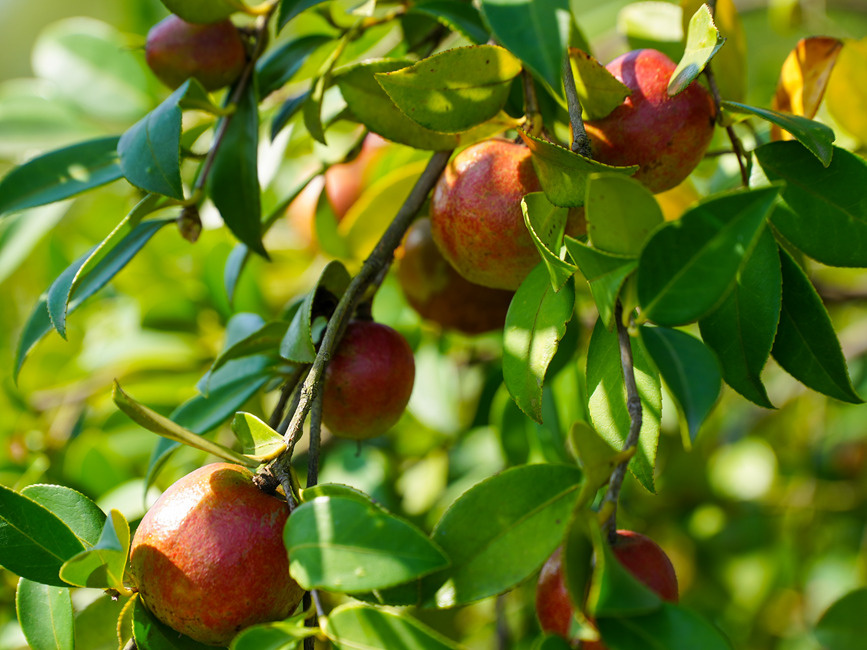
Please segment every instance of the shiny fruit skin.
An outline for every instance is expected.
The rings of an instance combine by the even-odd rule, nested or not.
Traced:
[[[541,258],[524,224],[521,202],[524,195],[542,190],[532,164],[530,151],[522,145],[504,140],[493,139],[473,145],[456,155],[448,165],[434,188],[430,209],[433,238],[443,255],[462,276],[471,282],[496,289],[515,290]]]
[[[197,469],[170,486],[145,515],[133,538],[130,556],[132,581],[147,608],[161,621],[177,631],[205,644],[226,646],[241,629],[259,623],[284,619],[295,610],[304,592],[289,575],[288,558],[283,541],[283,529],[289,512],[285,501],[260,491],[253,483],[251,471],[243,467],[226,463],[215,463]]]
[[[701,161],[713,136],[715,111],[711,94],[695,81],[675,97],[670,97],[667,92],[668,82],[677,65],[662,53],[648,48],[628,52],[609,63],[605,68],[633,92],[612,113],[600,120],[587,121],[584,126],[590,139],[594,160],[611,165],[624,166],[637,164],[641,167],[634,177],[642,182],[655,194],[674,187],[684,180]]]
[[[536,594],[536,610],[538,619],[543,630],[568,639],[574,609],[566,586],[562,563],[562,547],[559,547],[543,566],[538,580]]]
[[[246,64],[246,49],[237,28],[228,20],[210,24],[195,24],[186,22],[176,16],[169,16],[151,28],[147,36],[146,59],[149,66],[156,76],[170,88],[176,88],[191,77],[197,79],[206,90],[213,91],[233,83],[241,74]]]
[[[430,219],[423,218],[416,221],[409,229],[404,240],[401,257],[398,261],[396,274],[406,299],[416,312],[425,319],[434,322],[447,329],[452,329],[472,335],[502,328],[513,296],[513,292],[485,287],[470,282],[457,273],[440,252],[432,238]]]
[[[408,404],[414,382],[415,368],[412,350],[404,337],[392,328],[379,323],[358,320],[350,322],[343,337],[326,369],[323,390],[323,423],[337,437],[364,440],[383,434],[397,422]]]
[[[171,12],[188,22],[201,24],[218,22],[227,18],[238,10],[239,1],[223,0],[161,0],[165,7]]]

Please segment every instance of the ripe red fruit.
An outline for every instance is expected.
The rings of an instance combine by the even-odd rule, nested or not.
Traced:
[[[147,608],[160,620],[177,631],[203,643],[226,646],[241,629],[259,623],[284,619],[296,608],[304,592],[289,574],[288,557],[283,541],[283,529],[289,512],[285,501],[262,492],[252,482],[252,473],[244,467],[226,463],[214,463],[196,470],[170,486],[145,515],[133,538],[130,556],[132,581]]]
[[[359,440],[368,439],[384,433],[396,423],[405,409],[412,391],[415,369],[412,350],[403,336],[388,326],[370,321],[351,321],[326,370],[323,391],[323,423],[335,436]]]
[[[146,45],[146,61],[157,77],[170,88],[176,88],[189,78],[195,78],[209,91],[225,87],[233,82],[240,76],[246,63],[246,52],[243,40],[234,24],[227,19],[216,23],[202,24],[187,23],[173,14],[152,27],[148,34]]]
[[[676,603],[679,597],[676,574],[669,558],[655,542],[642,534],[626,530],[618,530],[616,539],[612,546],[615,557],[633,576],[642,582],[663,599]],[[567,590],[563,570],[561,549],[557,549],[544,565],[537,584],[536,599],[537,616],[544,631],[569,639],[569,631],[573,617],[574,609]],[[600,642],[583,641],[582,646],[585,650],[605,650],[605,646]]]
[[[633,93],[607,117],[585,123],[595,160],[611,165],[624,166],[637,164],[641,167],[634,177],[644,183],[652,192],[657,193],[673,188],[686,178],[700,162],[713,136],[715,110],[711,94],[695,81],[675,97],[670,97],[667,91],[669,80],[676,66],[665,54],[651,49],[641,49],[619,56],[605,67]]]
[[[422,317],[448,329],[454,329],[467,334],[477,334],[503,327],[513,292],[485,287],[470,282],[457,273],[440,252],[432,238],[430,218],[423,218],[416,221],[406,234],[397,267],[397,277],[407,301]]]

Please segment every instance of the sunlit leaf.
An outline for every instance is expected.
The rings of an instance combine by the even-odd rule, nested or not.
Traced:
[[[15,596],[17,615],[23,633],[31,650],[72,650],[74,646],[74,623],[72,602],[68,588],[46,585],[21,578]]]
[[[577,270],[575,266],[560,257],[559,250],[568,217],[568,210],[564,208],[559,208],[550,203],[543,192],[535,192],[527,195],[522,199],[522,209],[525,223],[549,273],[553,289],[558,292]]]
[[[404,650],[461,650],[459,646],[425,625],[403,613],[378,609],[359,604],[346,603],[340,606],[330,613],[325,623],[324,631],[330,640],[341,650],[364,650],[376,648],[392,648]]]
[[[591,174],[587,180],[587,191],[585,203],[588,236],[593,247],[615,255],[638,256],[651,231],[664,222],[662,212],[652,193],[640,182],[624,175],[605,173],[607,174]]]
[[[582,109],[582,117],[586,120],[602,119],[608,115],[630,95],[631,91],[590,54],[576,48],[569,48],[569,56],[572,67],[576,90]]]
[[[813,632],[815,637],[823,646],[832,650],[858,650],[863,645],[864,637],[862,621],[863,613],[867,607],[867,589],[863,588],[850,592],[832,604],[823,614],[817,623]]]
[[[601,251],[570,237],[565,237],[565,243],[567,250],[588,282],[601,319],[608,330],[612,329],[614,325],[615,306],[622,287],[626,279],[637,268],[638,260],[632,257],[616,255]]]
[[[282,436],[259,418],[249,413],[237,413],[232,424],[232,430],[242,445],[243,453],[253,459],[262,462],[273,458],[287,447]]]
[[[90,498],[71,488],[60,485],[34,484],[21,489],[21,494],[43,506],[60,519],[87,546],[94,546],[98,541],[107,516]]]
[[[722,99],[734,101],[743,101],[746,93],[747,81],[747,38],[734,0],[717,0],[713,17],[715,26],[725,41],[725,45],[714,56],[712,66]],[[688,33],[690,20],[705,2],[701,0],[681,0],[683,32]]]
[[[127,591],[123,584],[124,575],[130,544],[130,530],[128,522],[118,510],[111,510],[100,537],[96,545],[71,558],[65,562],[60,571],[61,579],[75,586],[105,589],[113,589],[123,592]]]
[[[200,643],[168,627],[153,616],[143,603],[141,597],[136,597],[133,602],[132,609],[132,629],[137,648],[152,650],[209,650],[212,646]]]
[[[709,8],[707,4],[703,4],[690,19],[687,31],[685,51],[670,79],[668,86],[668,96],[674,96],[686,89],[691,82],[695,80],[722,46],[725,40],[717,29]]]

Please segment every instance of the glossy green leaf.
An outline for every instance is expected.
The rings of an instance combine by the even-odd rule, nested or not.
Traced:
[[[744,397],[761,406],[772,408],[760,375],[769,357],[777,329],[780,314],[782,295],[782,281],[778,248],[771,232],[767,229],[760,237],[755,248],[744,265],[732,290],[720,306],[699,321],[702,339],[716,354],[721,364],[724,380]]]
[[[281,342],[288,331],[289,323],[282,321],[274,321],[266,324],[245,338],[223,350],[211,366],[210,372],[215,372],[231,361],[255,355],[261,355],[265,353],[273,353],[278,350]]]
[[[781,250],[782,280],[782,306],[778,328],[772,351],[773,357],[788,373],[813,390],[846,402],[859,404],[864,401],[855,391],[848,373],[847,365],[831,320],[818,294],[806,274],[787,252]]]
[[[730,101],[723,101],[722,105],[725,110],[737,114],[753,115],[772,123],[789,132],[794,138],[814,155],[824,167],[829,167],[834,151],[833,143],[836,137],[832,129],[825,124],[796,115],[746,105]],[[791,144],[786,141],[772,144]]]
[[[622,452],[612,447],[610,443],[596,431],[593,426],[583,421],[573,423],[569,433],[570,444],[575,451],[580,465],[585,475],[585,482],[575,508],[580,508],[592,501],[598,490],[608,482],[614,469],[620,462],[622,458]]]
[[[321,483],[300,490],[300,497],[303,502],[307,502],[319,497],[337,497],[356,500],[363,504],[367,504],[371,501],[370,497],[360,490],[351,486],[343,484],[327,483]]]
[[[74,623],[72,603],[69,588],[45,585],[22,578],[19,581],[15,599],[17,614],[21,629],[29,645],[32,650],[72,650],[74,646]]]
[[[496,116],[503,107],[510,92],[511,82],[521,71],[521,64],[508,50],[491,44],[450,49],[426,58],[411,66],[392,72],[375,74],[375,78],[393,101],[403,113],[425,128],[438,132],[455,133],[466,131]]]
[[[620,563],[607,540],[603,540],[601,531],[598,525],[591,525],[590,531],[594,549],[594,562],[593,575],[587,598],[587,605],[589,612],[598,621],[612,617],[634,616],[658,610],[662,603],[661,597],[647,586]]]
[[[615,306],[622,287],[626,279],[637,268],[638,260],[631,257],[611,254],[591,247],[577,240],[567,236],[565,240],[566,249],[581,271],[588,283],[602,321],[609,330],[614,328]]]
[[[573,264],[561,258],[559,253],[568,216],[568,210],[552,205],[543,192],[535,192],[527,195],[523,198],[521,203],[524,221],[548,271],[553,289],[558,292],[575,272],[576,268]]]
[[[69,558],[84,550],[84,544],[62,520],[37,502],[0,484],[0,565],[23,578],[48,585],[67,586],[59,577],[60,566]]]
[[[448,558],[425,534],[407,521],[394,516],[373,502],[339,496],[323,496],[304,503],[295,510],[285,526],[284,538],[290,558],[290,572],[295,580],[306,589],[321,588],[345,593],[360,592],[389,587],[410,581],[448,566]]]
[[[41,155],[13,169],[0,182],[0,214],[60,201],[111,182],[123,177],[118,164],[117,147],[119,137],[107,137],[76,144]]]
[[[200,643],[174,630],[162,623],[148,611],[140,598],[136,598],[132,611],[132,629],[137,648],[149,650],[210,650],[213,646]]]
[[[250,84],[239,100],[235,112],[224,119],[230,119],[206,184],[208,193],[226,224],[238,240],[243,243],[251,250],[267,258],[267,254],[262,243],[260,187],[258,173],[258,149],[259,117],[255,84]]]
[[[771,216],[771,221],[783,236],[807,255],[825,264],[836,266],[867,267],[867,209],[862,200],[862,189],[867,183],[867,163],[861,158],[843,149],[835,148],[831,164],[825,168],[795,142],[777,141],[756,149],[756,155],[765,174],[772,180],[782,180],[787,182],[781,193],[787,205],[777,207]]]
[[[832,604],[824,613],[816,624],[813,633],[816,638],[823,647],[832,650],[859,650],[864,644],[863,614],[867,609],[867,589],[863,588],[850,592]]]
[[[322,34],[310,34],[286,42],[271,50],[257,62],[256,69],[258,90],[260,98],[264,98],[280,88],[291,79],[301,68],[307,59],[315,50],[332,41],[332,37]]]
[[[589,397],[589,409],[594,429],[615,449],[620,450],[624,448],[631,422],[627,407],[627,397],[622,368],[619,342],[617,333],[608,331],[600,318],[594,328],[590,341],[587,358],[587,389]],[[647,354],[639,340],[630,338],[635,378],[642,405],[642,424],[636,455],[630,460],[629,469],[644,487],[651,493],[655,492],[654,474],[659,436],[662,404],[660,378],[648,359]]]
[[[94,546],[98,542],[106,517],[105,513],[88,497],[69,487],[58,485],[36,484],[27,486],[21,490],[21,494],[43,506],[55,515],[87,546]]]
[[[230,646],[230,650],[297,650],[300,640],[319,634],[319,627],[305,627],[305,620],[307,613],[303,612],[283,621],[256,625],[246,628],[235,637]]]
[[[582,109],[582,116],[584,120],[594,120],[601,119],[607,116],[631,94],[630,89],[621,82],[593,57],[585,51],[574,48],[569,48],[569,56],[572,67],[576,90]]]
[[[598,625],[606,646],[612,650],[631,650],[637,647],[649,650],[694,650],[698,648],[705,650],[732,650],[732,646],[722,633],[704,617],[682,606],[666,602],[655,612],[642,616],[615,618],[599,618]]]
[[[707,200],[686,212],[680,220],[668,223],[654,232],[641,253],[637,278],[638,299],[642,307],[642,317],[661,325],[672,326],[682,325],[700,319],[720,304],[733,285],[740,269],[764,229],[765,222],[780,189],[773,186],[749,191],[739,191]]]
[[[703,4],[690,19],[687,32],[685,51],[670,79],[668,86],[668,96],[674,96],[686,89],[691,82],[697,79],[706,66],[722,46],[725,41],[714,23],[713,17],[707,4]]]
[[[130,527],[124,516],[117,510],[112,509],[109,514],[97,544],[66,561],[61,568],[60,577],[66,582],[75,586],[105,589],[115,589],[122,592],[126,591],[123,583],[125,570],[130,544]]]
[[[520,131],[520,136],[530,149],[533,155],[532,160],[542,188],[551,203],[563,207],[579,207],[584,205],[587,179],[590,174],[598,172],[611,172],[632,175],[637,171],[638,166],[624,167],[616,167],[603,164],[584,157],[563,147]]]
[[[516,403],[528,416],[541,423],[542,419],[542,391],[548,367],[566,330],[566,326],[573,316],[575,297],[574,285],[567,282],[559,292],[554,290],[545,264],[539,264],[530,273],[515,293],[507,313],[503,341],[504,348],[503,371],[505,384]]]
[[[472,5],[456,0],[432,0],[411,6],[407,14],[424,14],[434,18],[447,27],[462,34],[475,44],[483,44],[489,40],[489,35],[482,21],[478,10]]]
[[[572,18],[568,0],[481,0],[480,7],[484,18],[496,39],[500,43],[516,56],[545,84],[555,97],[563,98],[562,81],[562,67],[569,40]]]
[[[308,91],[291,97],[283,103],[272,119],[270,133],[272,142],[292,118],[303,106],[310,97],[310,92]]]
[[[233,433],[242,445],[243,453],[253,459],[262,462],[273,458],[287,447],[281,435],[253,414],[240,412],[236,414],[232,424]]]
[[[306,99],[301,108],[304,124],[310,137],[323,145],[327,145],[325,134],[325,127],[323,123],[323,108],[326,92],[332,84],[331,73],[329,71],[315,79]]]
[[[383,648],[391,648],[403,650],[459,650],[459,646],[425,625],[403,613],[377,609],[360,604],[348,603],[338,607],[328,615],[324,628],[325,633],[339,650],[368,650]]]
[[[278,30],[281,29],[291,20],[306,9],[313,7],[325,1],[326,0],[280,0],[278,12]]]
[[[690,441],[694,441],[701,426],[710,413],[719,396],[721,388],[721,374],[718,362],[714,355],[702,341],[681,331],[662,327],[651,327],[643,326],[640,330],[642,340],[649,356],[659,371],[677,405]]]
[[[746,93],[748,77],[747,70],[747,62],[748,56],[746,35],[739,15],[739,11],[734,0],[718,0],[715,5],[714,24],[725,39],[725,46],[720,49],[714,57],[712,65],[715,78],[722,98],[735,101],[742,101]],[[685,34],[688,30],[691,17],[705,4],[703,0],[680,0],[682,29]],[[672,57],[675,61],[680,57]]]
[[[450,568],[423,581],[423,597],[440,607],[453,607],[505,592],[535,572],[551,554],[562,539],[582,483],[582,472],[575,466],[553,464],[536,464],[508,469],[473,486],[455,501],[436,525],[432,537],[446,552],[452,563]],[[489,507],[496,502],[497,508]]]
[[[651,232],[664,222],[662,210],[651,192],[640,182],[624,175],[605,173],[607,174],[591,174],[587,180],[587,193],[585,199],[585,207],[589,240],[594,248],[613,254],[637,257]]]

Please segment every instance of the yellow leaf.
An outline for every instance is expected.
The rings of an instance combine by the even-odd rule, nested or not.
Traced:
[[[840,52],[826,92],[826,103],[829,111],[839,125],[863,144],[867,142],[867,36],[859,41],[846,40]]]

